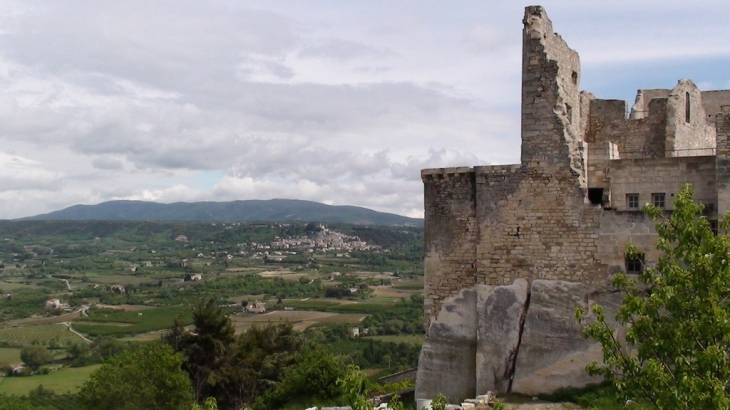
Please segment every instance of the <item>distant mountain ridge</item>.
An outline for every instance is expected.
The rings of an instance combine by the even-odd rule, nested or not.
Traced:
[[[274,222],[297,221],[357,224],[370,225],[400,225],[423,226],[423,219],[411,218],[395,214],[380,212],[358,206],[333,206],[311,201],[284,199],[274,199],[270,200],[248,200],[224,202],[200,202],[188,203],[182,202],[167,204],[153,202],[122,200],[105,202],[95,205],[77,205],[61,210],[25,218],[21,220],[122,220],[135,221],[139,220],[168,221],[258,221]]]

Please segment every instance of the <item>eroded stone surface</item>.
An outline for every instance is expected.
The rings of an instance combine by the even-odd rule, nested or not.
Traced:
[[[461,400],[475,396],[476,350],[476,335],[477,312],[476,305],[478,297],[478,292],[477,288],[462,290],[456,297],[445,299],[436,320],[432,321],[422,347],[419,359],[416,387],[416,399],[431,399],[441,392],[453,400]],[[491,290],[489,286],[479,286],[479,291],[484,292]]]
[[[508,392],[510,382],[514,369],[514,360],[518,350],[520,337],[520,329],[526,312],[529,286],[525,279],[516,279],[512,285],[495,287],[490,293],[478,292],[477,309],[476,387],[477,394],[484,394],[491,390],[501,394]]]
[[[584,339],[582,332],[582,326],[575,321],[575,308],[579,306],[585,308],[594,303],[598,303],[605,307],[609,319],[621,301],[621,294],[602,291],[581,283],[562,281],[536,280],[532,282],[530,303],[524,325],[520,347],[517,358],[512,392],[530,395],[553,392],[562,387],[581,387],[591,383],[599,383],[602,378],[589,376],[585,371],[585,366],[594,361],[602,361],[601,347],[598,343]]]

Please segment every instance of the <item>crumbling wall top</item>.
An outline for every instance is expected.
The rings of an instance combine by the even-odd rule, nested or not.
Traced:
[[[548,34],[553,34],[552,23],[548,17],[543,7],[538,5],[533,6],[527,6],[525,9],[525,14],[523,19],[523,23],[527,29],[527,33],[530,38],[538,39],[544,37]]]
[[[580,60],[577,52],[569,47],[562,37],[553,31],[552,24],[542,6],[527,6],[523,20],[522,104],[522,130],[521,161],[523,166],[530,167],[536,166],[552,172],[562,172],[568,170],[577,176],[576,182],[583,187],[585,183],[585,170],[582,151],[582,137],[580,133],[581,116],[579,112],[581,103],[579,83],[580,77]]]

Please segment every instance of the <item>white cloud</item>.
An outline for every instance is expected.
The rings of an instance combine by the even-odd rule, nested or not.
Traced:
[[[370,4],[326,1],[314,8],[308,1],[199,2],[190,0],[151,2],[141,0],[56,2],[0,0],[0,162],[0,218],[11,218],[46,212],[77,203],[91,203],[120,198],[172,201],[295,198],[372,207],[379,210],[412,215],[423,214],[420,168],[514,163],[519,160],[520,53],[522,6],[516,3],[474,1]],[[611,68],[624,65],[635,76],[653,76],[653,63],[673,61],[691,71],[693,58],[717,65],[698,71],[697,84],[725,84],[729,50],[722,42],[708,41],[724,28],[728,13],[722,1],[710,0],[691,3],[619,0],[600,4],[547,0],[545,6],[558,32],[583,56],[583,79],[610,89],[627,82]],[[593,70],[607,67],[600,78],[591,78]]]
[[[41,163],[25,158],[0,152],[0,192],[15,191],[13,192],[35,191],[39,190],[52,191],[59,189],[59,181],[63,175],[44,169]]]

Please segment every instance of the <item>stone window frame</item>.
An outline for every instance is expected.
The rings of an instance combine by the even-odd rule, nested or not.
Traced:
[[[666,193],[652,193],[651,196],[652,203],[655,207],[659,208],[663,208],[662,209],[666,207]]]
[[[627,274],[638,274],[644,271],[645,262],[644,264],[645,256],[643,253],[641,253],[634,256],[633,258],[626,255],[625,259],[626,271]]]
[[[628,209],[632,209],[637,210],[639,209],[639,197],[640,199],[639,193],[627,193],[626,196],[626,204]]]

